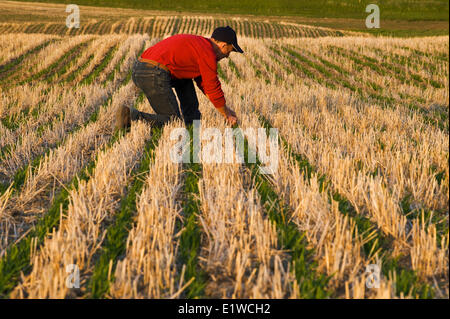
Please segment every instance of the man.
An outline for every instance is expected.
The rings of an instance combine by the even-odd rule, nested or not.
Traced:
[[[236,33],[230,26],[216,28],[210,38],[186,34],[175,35],[164,40],[147,49],[133,65],[132,78],[136,86],[142,89],[156,114],[149,114],[124,106],[119,107],[116,114],[116,128],[128,128],[133,120],[145,120],[156,126],[161,126],[174,118],[182,118],[187,126],[194,120],[200,120],[201,114],[198,109],[199,105],[192,79],[194,79],[199,89],[206,94],[215,107],[229,124],[233,125],[237,123],[236,113],[227,106],[217,73],[217,62],[226,57],[233,51],[243,53],[237,42]],[[180,110],[172,88],[173,86],[180,102]]]

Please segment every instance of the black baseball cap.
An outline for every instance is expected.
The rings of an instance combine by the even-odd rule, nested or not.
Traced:
[[[231,27],[228,26],[224,27],[219,27],[214,30],[212,36],[210,37],[216,40],[228,43],[233,45],[233,51],[241,53],[245,53],[244,52],[237,43],[237,38],[236,33]]]

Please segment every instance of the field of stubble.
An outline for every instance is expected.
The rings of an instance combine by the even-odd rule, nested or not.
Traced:
[[[0,296],[6,298],[415,298],[449,298],[448,274],[449,154],[449,37],[403,39],[360,36],[326,29],[266,22],[220,21],[210,17],[168,18],[100,22],[73,32],[50,24],[0,25]],[[159,130],[139,121],[128,131],[114,131],[114,109],[123,103],[152,113],[148,102],[131,81],[131,65],[141,51],[171,34],[190,33],[209,36],[214,27],[226,23],[235,26],[244,55],[233,54],[219,63],[219,75],[228,105],[236,111],[242,128],[277,128],[279,133],[278,170],[272,175],[261,175],[257,163],[213,164],[203,161],[197,164],[174,164],[170,159],[172,129],[184,126],[176,121]],[[227,128],[223,120],[206,97],[198,90],[203,127]],[[381,271],[380,288],[366,288],[367,265],[377,264]],[[80,288],[67,288],[68,265],[76,265],[80,275]]]

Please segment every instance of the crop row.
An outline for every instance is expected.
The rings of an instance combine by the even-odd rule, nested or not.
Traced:
[[[242,93],[242,97],[247,99],[254,94],[248,93],[252,90],[260,91],[256,88],[259,84],[266,93],[260,96],[255,100],[254,104],[260,107],[269,101],[266,117],[269,118],[275,117],[277,120],[274,126],[282,128],[287,131],[285,137],[289,137],[290,144],[294,146],[300,147],[300,153],[308,154],[309,161],[315,165],[321,164],[317,167],[322,171],[331,176],[339,175],[339,179],[333,178],[331,179],[336,186],[341,182],[339,180],[347,174],[354,174],[351,172],[358,172],[361,164],[366,165],[372,163],[379,163],[379,171],[375,170],[375,176],[390,168],[392,174],[390,178],[385,180],[385,185],[381,182],[384,177],[380,179],[376,177],[374,179],[380,186],[373,185],[368,188],[369,191],[372,187],[371,196],[366,200],[370,200],[363,206],[369,207],[367,211],[359,206],[358,202],[360,202],[349,190],[359,187],[360,177],[348,179],[352,184],[344,184],[340,187],[335,188],[336,191],[340,192],[349,198],[351,203],[355,205],[357,212],[365,214],[371,211],[370,206],[374,204],[372,196],[378,197],[377,201],[382,200],[376,205],[382,205],[383,201],[387,205],[386,200],[379,196],[386,196],[389,194],[383,191],[383,187],[394,187],[393,193],[401,196],[397,199],[394,199],[392,209],[394,209],[402,214],[402,208],[404,214],[408,214],[408,219],[400,216],[398,221],[394,222],[383,221],[382,219],[373,219],[373,222],[384,232],[385,236],[390,236],[395,234],[395,237],[402,236],[406,236],[406,241],[405,248],[412,244],[410,252],[397,253],[403,248],[395,248],[397,260],[401,260],[406,258],[410,258],[410,264],[406,267],[411,267],[420,274],[421,278],[429,276],[431,269],[435,269],[439,273],[439,269],[445,269],[447,256],[445,253],[445,248],[448,244],[448,219],[446,215],[448,211],[448,206],[445,199],[448,195],[448,189],[441,178],[441,175],[445,176],[444,179],[448,178],[445,172],[448,172],[448,166],[446,163],[446,155],[448,159],[448,154],[445,149],[445,135],[442,135],[443,147],[441,152],[435,150],[436,145],[433,141],[429,146],[433,148],[433,151],[425,151],[417,148],[418,156],[426,156],[423,154],[441,154],[441,159],[436,159],[440,164],[443,174],[438,173],[429,166],[424,168],[423,174],[416,174],[416,166],[413,167],[409,166],[411,158],[407,154],[411,154],[411,149],[405,150],[398,154],[405,154],[406,158],[405,166],[401,169],[403,173],[407,172],[411,172],[411,178],[424,178],[422,182],[417,180],[408,186],[405,185],[405,180],[398,185],[404,185],[406,193],[404,191],[402,199],[402,193],[395,184],[391,184],[392,178],[395,174],[395,167],[399,164],[398,156],[394,159],[395,165],[383,163],[383,158],[392,152],[392,148],[387,151],[383,151],[387,145],[395,145],[390,143],[383,142],[384,146],[376,141],[371,143],[367,140],[363,142],[359,146],[355,145],[355,134],[358,132],[365,132],[368,127],[364,125],[365,129],[359,130],[359,126],[364,124],[363,119],[370,119],[371,126],[375,125],[373,115],[365,115],[363,118],[359,117],[351,124],[341,118],[337,122],[343,129],[341,133],[337,126],[329,127],[322,126],[317,123],[326,123],[331,116],[338,114],[347,116],[353,113],[351,110],[359,109],[356,105],[348,108],[345,113],[341,113],[338,108],[336,109],[334,100],[337,93],[331,93],[329,97],[324,98],[320,98],[316,96],[313,100],[305,101],[305,104],[299,104],[298,100],[298,96],[293,96],[287,93],[291,101],[292,109],[288,108],[286,102],[281,102],[281,91],[285,90],[279,87],[277,90],[263,89],[264,85],[262,83],[258,84],[254,82],[249,83],[251,76],[246,74],[249,72],[249,68],[244,68],[245,60],[239,59],[233,59],[240,71],[240,76],[244,77],[246,83],[251,89]],[[378,116],[387,115],[386,119],[381,126],[376,126],[383,128],[382,132],[389,132],[390,137],[396,136],[393,130],[385,126],[392,122],[392,115],[383,114],[387,111],[380,111]],[[305,90],[305,94],[299,93],[300,96],[310,96],[313,91],[319,88],[309,88],[305,86],[301,89],[301,85],[296,86],[290,86],[287,92],[294,90],[298,92]],[[366,156],[374,152],[370,150],[365,151],[360,147],[364,145],[370,146],[374,145],[382,148],[376,151],[374,155],[378,153],[383,156],[372,160]],[[330,136],[339,137],[349,136],[348,144],[343,144],[342,138],[332,139],[324,134],[324,132],[337,132]],[[326,106],[331,112],[326,114],[323,118],[318,119],[317,111],[324,112],[325,110],[321,104]],[[401,132],[398,139],[395,143],[396,147],[401,146],[405,138]],[[300,124],[301,130],[294,129],[290,124],[290,119]],[[432,163],[436,160],[426,159],[420,159],[418,163]],[[352,161],[346,161],[361,154],[360,159],[355,158],[354,162],[354,166],[345,167],[350,164],[351,166]],[[418,185],[422,185],[433,189],[428,192],[423,189],[419,190]],[[396,227],[402,225],[403,229],[407,229],[405,233],[401,236],[402,228],[393,229],[389,229],[389,227]],[[421,246],[424,242],[433,243],[433,249],[429,246],[426,248]],[[325,158],[323,154],[336,154],[335,160],[329,157]],[[228,77],[228,83],[237,83],[235,79]],[[430,203],[440,197],[440,204],[432,204]],[[389,210],[384,213],[379,212],[378,218],[383,218],[382,214],[388,215]],[[304,112],[311,107],[313,112],[308,115]],[[427,248],[434,252],[435,257],[427,253]],[[419,219],[422,213],[425,217],[425,223]],[[372,169],[366,171],[366,176],[370,176]],[[434,194],[425,200],[425,194]],[[423,126],[419,124],[417,129],[422,130]],[[416,253],[421,249],[424,249],[420,255]],[[429,209],[436,209],[436,211],[430,213]],[[425,138],[420,139],[423,146]],[[269,97],[266,92],[273,92]],[[309,105],[309,108],[302,107],[302,105]],[[320,95],[325,95],[326,90],[320,90],[325,92]],[[419,144],[412,144],[411,146],[415,147]],[[407,192],[412,192],[410,197]],[[410,201],[415,196],[416,200]],[[330,145],[333,149],[327,149]],[[439,197],[433,197],[440,193]],[[324,170],[325,166],[330,168]],[[323,149],[318,145],[323,145]],[[306,146],[305,143],[312,146]],[[232,91],[237,94],[236,90]],[[301,132],[306,129],[305,133]],[[322,169],[320,165],[324,165]],[[441,264],[438,268],[437,264]],[[309,152],[314,150],[311,154]]]
[[[231,59],[220,62],[219,74],[228,103],[239,115],[241,131],[235,137],[244,144],[244,155],[235,150],[233,163],[211,164],[208,152],[223,148],[225,141],[216,137],[203,142],[199,163],[173,163],[172,132],[183,126],[178,120],[167,125],[161,131],[138,122],[127,132],[112,133],[113,108],[124,103],[134,103],[137,108],[148,110],[149,106],[141,94],[138,99],[130,83],[117,90],[116,79],[106,85],[114,87],[112,100],[80,130],[48,154],[28,171],[20,187],[8,186],[0,196],[1,226],[12,236],[2,238],[3,250],[0,262],[0,295],[19,298],[38,297],[81,298],[91,297],[134,298],[194,298],[198,297],[235,298],[341,298],[448,297],[444,282],[448,280],[448,133],[422,121],[420,116],[406,113],[394,98],[391,109],[376,100],[368,102],[364,94],[380,90],[375,85],[367,89],[358,76],[353,80],[348,69],[309,47],[304,53],[287,41],[276,48],[272,42],[244,39],[241,43],[247,55],[232,55]],[[120,48],[104,63],[100,59],[89,61],[90,52],[84,49],[77,68],[85,65],[84,80],[100,65],[106,65],[99,78],[106,79],[115,71],[121,74],[121,81],[129,81],[130,59],[123,61],[124,51]],[[279,138],[269,142],[279,144],[276,171],[271,175],[263,175],[260,169],[270,157],[265,148],[255,147],[247,132],[254,127],[265,133],[271,128],[278,128]],[[223,132],[227,125],[205,96],[199,94],[203,128],[214,127]],[[380,289],[368,289],[366,266],[376,264],[382,272]],[[67,267],[74,264],[80,275],[80,289],[67,287]],[[363,61],[356,53],[344,52],[348,61],[353,57]],[[17,216],[16,210],[29,211],[30,215]],[[171,26],[168,32],[179,27],[172,17]],[[360,72],[374,71],[368,64]],[[66,156],[86,152],[86,157]],[[99,85],[86,82],[86,89]],[[388,69],[384,77],[395,76]],[[4,128],[8,135],[15,130]],[[251,154],[255,154],[256,162],[251,161]],[[187,150],[195,152],[192,144]]]
[[[344,36],[342,32],[329,29],[285,23],[245,20],[247,19],[222,19],[210,17],[168,16],[160,17],[132,18],[126,20],[93,20],[81,24],[80,28],[67,28],[65,24],[51,23],[5,24],[0,24],[0,34],[21,33],[34,33],[64,35],[96,34],[100,35],[109,34],[148,34],[152,37],[162,37],[166,35],[170,35],[182,33],[190,33],[202,35],[210,35],[215,27],[228,25],[234,28],[239,36],[254,38],[312,37],[335,36]]]

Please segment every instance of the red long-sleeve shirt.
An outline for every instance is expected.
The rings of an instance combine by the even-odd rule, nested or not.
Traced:
[[[145,50],[140,57],[156,61],[164,65],[170,70],[172,77],[179,79],[195,79],[197,85],[202,92],[207,95],[210,100],[217,109],[223,107],[226,103],[219,79],[217,75],[217,59],[210,40],[205,37],[187,34],[178,34],[170,37]]]

